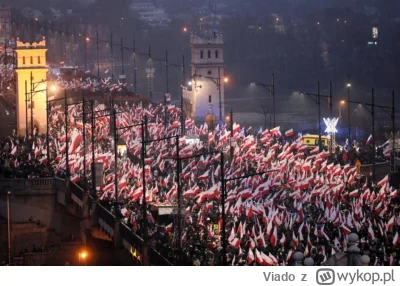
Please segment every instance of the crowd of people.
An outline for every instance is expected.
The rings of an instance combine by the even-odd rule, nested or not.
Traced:
[[[138,103],[114,104],[118,137],[125,142],[127,151],[114,161],[114,152],[112,131],[114,123],[110,114],[110,108],[104,104],[95,104],[95,127],[91,126],[91,113],[86,111],[86,122],[82,122],[83,114],[82,104],[68,106],[68,125],[66,126],[63,106],[51,106],[50,123],[50,150],[49,163],[45,154],[45,139],[40,136],[26,139],[10,137],[1,150],[1,156],[9,159],[10,165],[32,164],[34,170],[40,166],[48,171],[59,173],[69,169],[71,181],[76,183],[85,181],[83,170],[86,169],[86,179],[90,180],[91,153],[94,148],[95,162],[103,162],[104,184],[96,190],[101,203],[115,214],[124,216],[126,224],[141,237],[145,236],[153,247],[159,251],[171,262],[184,265],[220,265],[224,262],[222,238],[222,209],[226,215],[226,250],[227,260],[230,265],[293,265],[292,253],[301,250],[306,257],[312,257],[316,265],[320,265],[337,252],[346,252],[348,235],[353,232],[359,234],[361,251],[371,256],[371,265],[398,265],[400,254],[399,231],[400,223],[399,192],[391,187],[387,176],[379,182],[372,182],[357,173],[357,169],[351,166],[351,160],[342,161],[317,148],[310,150],[293,131],[281,132],[279,127],[269,130],[256,130],[242,128],[235,123],[232,130],[226,126],[219,125],[211,130],[206,124],[198,125],[191,119],[185,119],[185,134],[208,136],[205,143],[199,140],[191,141],[183,136],[176,137],[181,133],[181,110],[171,105],[167,107],[161,104]],[[150,211],[150,206],[156,207],[161,205],[173,207],[174,211],[167,220],[163,221]],[[145,166],[141,166],[142,152],[142,131],[147,141],[144,160]],[[225,205],[222,205],[222,181],[226,187]],[[118,168],[117,175],[118,189],[115,193],[115,162]],[[144,197],[147,203],[146,213],[142,208]],[[116,194],[121,205],[113,204]],[[140,125],[146,117],[145,131]],[[32,175],[28,169],[23,176]],[[66,151],[69,155],[67,169]],[[95,145],[91,144],[93,134]],[[178,196],[181,198],[178,210]],[[146,185],[143,189],[143,177]],[[177,161],[178,153],[181,160]],[[224,162],[221,166],[221,156]]]

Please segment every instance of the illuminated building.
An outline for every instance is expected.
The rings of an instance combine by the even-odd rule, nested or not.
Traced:
[[[46,132],[46,104],[47,74],[48,68],[46,64],[46,54],[47,50],[46,45],[46,41],[44,38],[40,41],[31,43],[23,42],[17,39],[15,52],[17,57],[16,62],[17,86],[16,104],[17,124],[17,131],[19,135],[24,135],[27,129],[26,122],[28,122],[28,129],[30,129],[31,123],[31,110],[33,117],[33,126],[37,127],[40,133]],[[30,100],[32,94],[32,102]],[[26,98],[28,99],[28,103],[26,102]],[[29,106],[31,102],[33,106]],[[28,113],[28,121],[26,116]]]

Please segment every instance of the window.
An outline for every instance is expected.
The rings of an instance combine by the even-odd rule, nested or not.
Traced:
[[[208,57],[210,60],[211,56],[211,51],[209,49],[208,53]]]
[[[212,73],[212,71],[210,69],[208,72],[208,75],[211,75]]]
[[[31,56],[30,59],[30,64],[33,64],[33,56]]]
[[[23,56],[22,61],[23,61],[23,65],[25,65],[26,61],[25,60],[25,56]]]
[[[202,49],[200,52],[200,58],[203,59],[204,55],[204,53]]]
[[[213,102],[212,101],[212,97],[213,96],[209,95],[209,103]]]
[[[39,55],[38,58],[38,64],[41,64],[41,59]]]
[[[306,144],[309,144],[310,142],[310,140],[306,140]]]
[[[215,58],[219,58],[219,52],[217,49],[215,52]]]

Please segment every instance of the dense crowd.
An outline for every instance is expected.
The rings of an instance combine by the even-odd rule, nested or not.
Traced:
[[[166,107],[160,104],[125,103],[112,106],[116,109],[116,123],[118,136],[126,143],[127,153],[117,155],[118,198],[122,205],[116,207],[112,202],[115,198],[113,138],[110,134],[111,122],[109,108],[103,104],[95,104],[96,120],[93,130],[91,124],[91,113],[86,114],[87,121],[82,123],[82,105],[69,106],[67,127],[62,106],[51,107],[50,134],[50,165],[56,173],[66,169],[66,151],[69,155],[69,169],[72,182],[83,182],[83,166],[86,164],[86,177],[90,178],[91,153],[94,147],[95,162],[103,162],[104,172],[104,185],[98,188],[98,197],[115,215],[124,215],[126,224],[139,235],[148,238],[151,244],[172,262],[187,265],[219,265],[223,262],[221,238],[222,207],[226,212],[227,258],[230,265],[289,265],[293,263],[291,256],[297,249],[314,258],[315,265],[320,265],[336,252],[347,251],[347,236],[352,232],[359,234],[361,251],[370,255],[372,265],[398,265],[400,254],[398,233],[400,224],[398,191],[390,187],[387,176],[376,184],[357,174],[356,168],[351,166],[352,160],[329,156],[327,152],[309,148],[290,130],[282,134],[279,127],[269,130],[254,131],[250,128],[246,130],[235,123],[232,130],[219,125],[211,131],[206,124],[199,126],[189,118],[185,120],[185,134],[206,135],[208,142],[192,141],[184,137],[179,137],[179,145],[175,136],[180,134],[180,110],[173,106]],[[179,181],[181,190],[182,238],[178,238],[177,200],[178,196],[177,175],[177,145],[180,157],[188,157],[198,154],[210,154],[181,160]],[[45,148],[44,139],[36,136],[30,146],[28,162],[36,162],[46,157],[41,153]],[[150,206],[165,205],[174,207],[174,213],[164,222],[150,211]],[[140,124],[146,116],[147,120],[145,135],[148,141],[159,140],[146,144],[145,167],[141,166],[142,147],[141,140],[143,131]],[[221,205],[221,175],[226,179],[226,205]],[[143,192],[148,206],[145,219],[142,210]],[[8,146],[3,153],[9,155],[16,146]],[[234,178],[255,174],[239,181]],[[143,190],[143,171],[147,187]],[[225,159],[222,174],[221,155]],[[17,148],[24,148],[24,143],[19,143]],[[92,131],[95,144],[91,144]]]

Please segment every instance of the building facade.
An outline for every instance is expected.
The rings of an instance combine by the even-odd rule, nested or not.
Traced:
[[[23,42],[17,39],[15,52],[16,54],[16,66],[15,70],[17,75],[16,113],[17,117],[17,130],[19,135],[24,135],[28,129],[32,132],[31,127],[32,126],[41,133],[46,132],[46,118],[47,74],[48,68],[46,62],[46,54],[47,50],[46,45],[46,41],[44,38],[40,41],[31,43]]]
[[[223,37],[222,33],[217,32],[213,32],[202,36],[195,34],[191,34],[191,80],[189,83],[191,89],[184,91],[184,106],[189,110],[185,110],[186,114],[195,119],[200,121],[204,121],[212,115],[219,122],[224,121],[224,65],[223,42]]]
[[[9,8],[1,8],[0,6],[0,45],[3,45],[11,39],[11,9]]]

